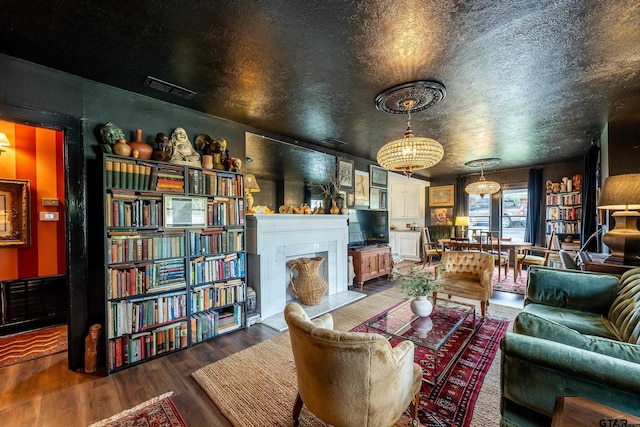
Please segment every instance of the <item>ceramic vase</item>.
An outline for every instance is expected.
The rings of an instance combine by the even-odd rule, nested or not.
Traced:
[[[340,209],[337,205],[335,200],[331,202],[333,203],[332,204],[330,212],[335,215],[340,214],[341,210]]]
[[[417,296],[410,302],[410,306],[413,313],[420,317],[428,317],[433,310],[433,306],[430,300],[425,296]]]
[[[147,160],[151,158],[153,150],[152,146],[142,141],[142,129],[136,129],[136,139],[128,144],[132,150],[137,150],[139,159]]]
[[[125,157],[129,157],[131,154],[132,148],[127,144],[125,139],[120,139],[113,145],[112,150],[114,154]]]
[[[206,155],[202,155],[202,167],[206,169],[212,169],[213,167],[213,157],[212,155],[208,155],[204,154]]]

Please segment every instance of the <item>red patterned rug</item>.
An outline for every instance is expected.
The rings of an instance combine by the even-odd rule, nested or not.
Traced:
[[[170,397],[173,392],[169,392],[149,400],[109,418],[93,424],[88,427],[186,427],[186,424]]]
[[[35,330],[23,333],[9,335],[0,337],[0,367],[6,366],[65,351],[67,350],[67,325],[60,325]]]
[[[477,321],[479,325],[477,330],[450,371],[434,386],[423,382],[421,392],[419,414],[420,425],[432,427],[457,426],[465,427],[469,425],[473,414],[473,409],[486,374],[496,354],[501,338],[507,330],[509,324],[508,320],[487,316]],[[465,340],[471,332],[467,330],[458,329],[439,353],[439,367],[446,366],[451,357]],[[433,356],[431,352],[420,347],[415,346],[415,360],[430,376],[434,369]],[[351,330],[356,331],[366,331],[365,322]],[[396,345],[399,340],[391,340],[392,345]]]

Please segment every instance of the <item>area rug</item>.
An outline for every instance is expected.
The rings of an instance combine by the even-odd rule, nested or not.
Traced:
[[[173,392],[169,392],[151,399],[102,421],[96,422],[88,427],[186,427],[186,424],[170,397]]]
[[[291,422],[291,411],[297,390],[295,369],[288,332],[251,347],[198,370],[191,375],[234,426],[289,426]],[[497,319],[493,313],[503,313],[513,319],[519,310],[493,305],[489,307],[489,316],[463,353],[451,372],[435,387],[423,386],[420,416],[422,426],[453,425],[469,425],[479,388],[497,350],[500,338],[506,329],[508,322]],[[352,330],[378,313],[382,307],[391,307],[405,298],[395,288],[371,296],[333,313],[335,330]],[[477,397],[491,411],[483,418],[483,425],[499,425],[499,392],[483,398]],[[300,426],[326,426],[303,407],[300,420]],[[408,416],[398,422],[397,426],[408,426]]]
[[[67,325],[60,325],[35,330],[23,333],[9,335],[0,337],[0,367],[6,366],[61,352],[67,350]]]

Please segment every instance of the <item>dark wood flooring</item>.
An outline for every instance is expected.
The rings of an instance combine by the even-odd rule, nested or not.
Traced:
[[[172,398],[189,427],[232,426],[192,378],[190,374],[199,368],[279,334],[267,326],[256,324],[247,329],[235,332],[195,346],[191,348],[135,366],[108,376],[96,376],[68,371],[66,353],[61,353],[6,367],[0,369],[0,426],[56,427],[85,426],[118,413],[165,392],[174,391]],[[369,295],[388,289],[392,285],[386,279],[374,279],[366,283],[362,291]],[[502,296],[494,295],[493,302],[498,302]]]

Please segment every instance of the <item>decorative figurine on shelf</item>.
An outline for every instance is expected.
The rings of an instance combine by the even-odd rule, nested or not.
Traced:
[[[172,163],[183,164],[191,166],[201,167],[200,155],[196,152],[191,143],[186,132],[183,128],[179,127],[172,132],[171,141],[172,148],[170,162]]]
[[[121,128],[120,128],[113,123],[108,121],[100,130],[100,134],[101,132],[103,142],[102,147],[104,152],[110,154],[114,153],[113,146],[121,139],[125,140],[126,144],[125,136]]]
[[[553,184],[551,180],[547,180],[546,183],[546,192],[547,194],[552,193],[552,188]]]
[[[85,373],[96,373],[98,366],[98,357],[99,339],[101,331],[101,324],[95,324],[90,327],[90,331],[85,340]]]
[[[201,151],[204,155],[208,155],[212,156],[212,168],[219,170],[226,170],[221,157],[227,146],[227,140],[220,138],[213,138],[206,134],[200,134],[196,136],[195,143],[196,148]]]
[[[158,133],[155,138],[156,148],[153,150],[152,157],[153,160],[168,162],[171,156],[171,149],[172,147],[166,134],[162,133]]]
[[[241,166],[241,160],[236,158],[232,157],[229,156],[229,151],[227,148],[225,151],[225,157],[222,162],[226,171],[240,172]]]
[[[572,177],[573,191],[578,192],[580,192],[582,187],[582,182],[581,184],[582,178],[582,174],[578,174],[580,173],[576,174]]]

